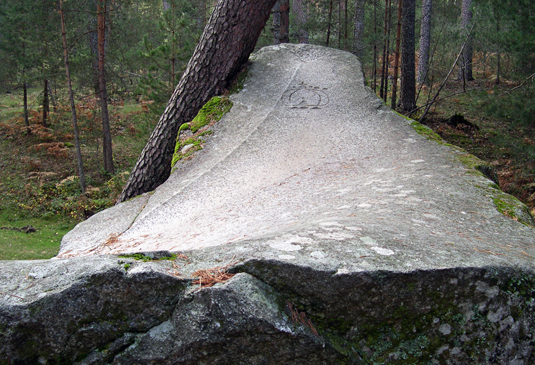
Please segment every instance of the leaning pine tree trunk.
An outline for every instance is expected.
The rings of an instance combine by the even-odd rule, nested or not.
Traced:
[[[121,195],[118,200],[120,202],[155,189],[169,177],[171,170],[171,162],[178,130],[181,125],[192,120],[203,105],[212,97],[222,92],[237,74],[247,61],[255,46],[261,32],[270,16],[270,12],[276,0],[219,0],[189,63],[166,108],[143,150]]]

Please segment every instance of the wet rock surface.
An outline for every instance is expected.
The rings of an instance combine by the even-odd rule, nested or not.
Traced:
[[[64,238],[58,258],[52,260],[1,262],[0,276],[0,363],[160,364],[388,364],[533,364],[535,287],[533,220],[524,207],[497,189],[478,169],[479,163],[463,151],[428,139],[427,131],[391,111],[365,86],[360,64],[352,54],[311,45],[282,45],[264,48],[254,56],[243,90],[231,98],[235,106],[214,127],[203,148],[190,161],[180,162],[168,181],[155,191],[98,214],[83,222]],[[236,275],[210,287],[196,277],[213,268]]]

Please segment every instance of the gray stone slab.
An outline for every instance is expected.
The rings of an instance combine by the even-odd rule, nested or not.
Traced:
[[[213,133],[192,160],[181,162],[168,181],[156,191],[103,212],[80,224],[64,238],[58,258],[48,260],[0,262],[0,359],[11,363],[144,364],[416,364],[504,364],[527,365],[535,363],[535,314],[534,228],[524,206],[499,190],[474,168],[479,162],[462,150],[425,138],[431,132],[392,112],[365,85],[359,61],[349,53],[317,46],[289,44],[264,48],[255,55],[243,91],[232,96],[233,108],[213,129]],[[200,287],[197,270],[225,270],[237,275],[212,287]]]
[[[63,237],[60,249],[60,253],[64,255],[75,256],[78,251],[81,251],[89,253],[109,243],[113,243],[117,237],[128,229],[143,209],[149,198],[148,194],[143,194],[120,205],[112,207],[91,217],[91,219],[80,223]]]
[[[298,263],[316,263],[339,268],[404,270],[476,266],[506,263],[533,267],[535,237],[533,229],[507,217],[497,210],[495,201],[502,193],[492,187],[493,183],[462,162],[467,153],[429,140],[417,133],[408,120],[389,110],[365,85],[360,63],[353,55],[337,50],[307,45],[281,45],[263,49],[255,55],[243,91],[231,97],[234,107],[213,129],[213,134],[193,160],[180,164],[168,181],[153,193],[144,207],[133,222],[120,232],[112,242],[106,241],[110,230],[97,234],[107,216],[116,216],[122,211],[134,217],[129,202],[102,213],[77,228],[64,239],[59,257],[78,255],[164,250],[175,251],[203,250],[209,247],[220,247],[215,251],[230,252],[238,258],[266,258]]]

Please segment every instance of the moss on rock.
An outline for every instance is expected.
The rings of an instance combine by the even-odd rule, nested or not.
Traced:
[[[209,134],[208,128],[223,117],[232,107],[232,103],[228,97],[224,96],[216,96],[209,100],[201,109],[193,120],[180,126],[176,142],[175,149],[172,160],[171,165],[173,168],[176,163],[182,159],[192,155],[196,151],[202,149],[202,145],[203,141],[199,137]],[[193,136],[188,138],[181,138],[180,133],[186,130],[190,130]],[[183,151],[183,148],[191,143],[193,146],[185,151]]]
[[[436,133],[429,128],[423,125],[416,121],[412,121],[411,124],[410,124],[417,133],[429,139],[441,144],[446,144],[442,138]]]

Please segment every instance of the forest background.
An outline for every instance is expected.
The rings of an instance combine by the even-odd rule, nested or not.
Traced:
[[[216,2],[212,0],[150,0],[146,1],[110,0],[16,0],[0,3],[0,259],[50,258],[57,253],[61,237],[78,222],[115,203],[140,153],[182,74]],[[388,105],[430,127],[449,143],[459,146],[494,166],[501,189],[517,197],[535,211],[535,3],[528,0],[278,0],[256,47],[285,42],[318,44],[354,52],[361,59],[368,84]]]

